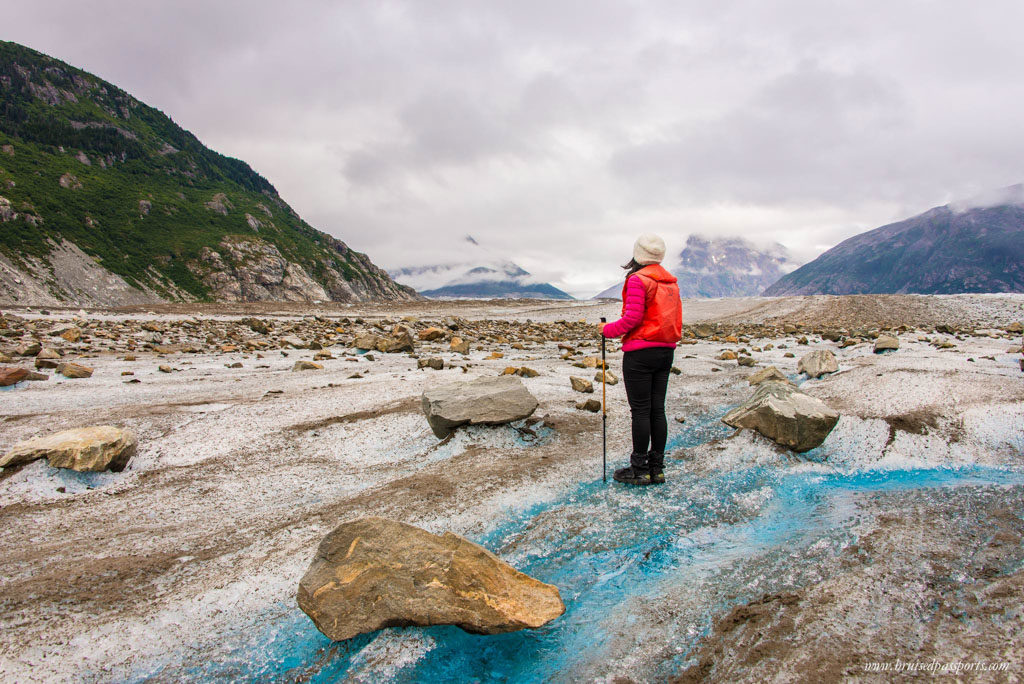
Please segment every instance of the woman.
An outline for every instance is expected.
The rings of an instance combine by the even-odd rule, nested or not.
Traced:
[[[613,479],[631,485],[664,484],[664,452],[667,439],[667,424],[665,405],[668,380],[676,346],[681,337],[682,311],[677,279],[660,265],[665,253],[665,242],[657,235],[643,234],[636,240],[631,261],[623,267],[627,272],[622,295],[623,305],[621,319],[602,326],[602,334],[607,338],[623,337],[623,377],[632,416],[632,450],[629,466],[615,471]]]

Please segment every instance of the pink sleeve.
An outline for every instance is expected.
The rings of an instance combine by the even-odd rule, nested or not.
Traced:
[[[608,338],[615,338],[626,334],[638,326],[643,319],[646,305],[646,291],[639,277],[634,275],[629,277],[626,284],[625,305],[623,316],[618,320],[608,324],[604,328],[603,335]]]

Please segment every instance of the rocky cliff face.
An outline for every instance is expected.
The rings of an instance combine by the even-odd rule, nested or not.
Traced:
[[[769,296],[820,294],[862,294],[895,293],[941,294],[998,292],[1024,292],[1024,186],[1016,185],[977,199],[935,208],[910,219],[878,228],[846,240],[811,262],[783,277],[764,292]]]
[[[165,115],[97,77],[22,46],[0,41],[0,303],[113,305],[165,300],[292,301],[360,301],[416,298],[414,290],[398,284],[362,254],[306,223],[277,193],[273,186],[244,162],[212,152]]]

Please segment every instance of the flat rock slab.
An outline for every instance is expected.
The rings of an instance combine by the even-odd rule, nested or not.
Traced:
[[[435,435],[441,438],[447,437],[454,429],[462,425],[492,425],[503,424],[529,417],[536,409],[539,403],[518,377],[501,376],[492,378],[483,377],[467,382],[457,382],[428,389],[422,393],[422,408]]]
[[[109,470],[122,471],[136,451],[137,439],[131,431],[107,425],[67,430],[32,439],[18,444],[0,459],[0,467],[6,467],[25,463],[46,457],[50,466],[70,469],[83,472]]]
[[[558,589],[519,572],[485,549],[449,532],[440,537],[408,524],[372,517],[342,524],[322,540],[313,561],[300,582],[297,594],[298,605],[327,637],[339,641],[387,627],[406,626],[454,625],[475,634],[495,634],[539,627],[565,613]]]
[[[819,400],[784,382],[770,380],[760,383],[748,401],[729,412],[722,418],[722,422],[732,427],[753,429],[774,442],[799,452],[805,452],[820,445],[838,422],[839,414]]]

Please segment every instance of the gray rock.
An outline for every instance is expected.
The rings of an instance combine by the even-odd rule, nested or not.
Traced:
[[[438,536],[407,524],[378,518],[364,518],[342,524],[321,541],[313,561],[298,585],[297,603],[325,636],[337,642],[387,627],[404,626],[454,625],[475,634],[496,634],[540,627],[563,614],[565,609],[557,588],[519,572],[485,549],[451,533]]]
[[[304,349],[308,347],[307,343],[301,339],[295,336],[286,336],[281,338],[281,343],[295,349]]]
[[[530,416],[537,408],[538,402],[517,377],[509,376],[483,377],[467,382],[457,382],[427,389],[422,395],[422,407],[434,434],[440,438],[446,437],[457,427],[468,424],[473,425],[479,424],[494,425],[507,423]]]
[[[837,372],[839,368],[837,359],[834,353],[828,350],[816,350],[805,355],[799,360],[797,368],[798,372],[805,373],[810,378],[819,378],[826,374]]]
[[[761,383],[747,402],[730,411],[722,418],[722,422],[732,427],[753,429],[774,442],[800,452],[805,452],[820,445],[838,422],[839,414],[819,400],[784,382],[770,380]]]

